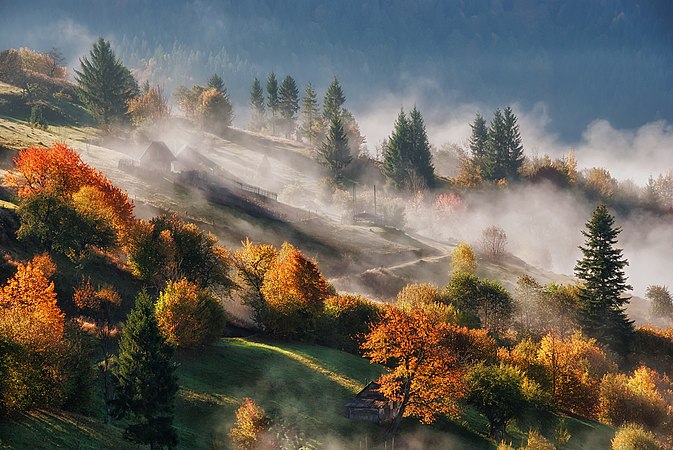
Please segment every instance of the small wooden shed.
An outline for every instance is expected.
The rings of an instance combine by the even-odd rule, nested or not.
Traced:
[[[170,172],[172,162],[176,160],[175,156],[165,143],[161,141],[153,141],[147,148],[140,157],[140,164],[143,168],[155,171],[164,172]]]
[[[346,404],[347,417],[350,419],[368,421],[379,424],[385,424],[390,422],[394,419],[396,407],[394,403],[386,399],[384,395],[379,390],[380,386],[377,382],[372,381],[363,388],[351,401]]]

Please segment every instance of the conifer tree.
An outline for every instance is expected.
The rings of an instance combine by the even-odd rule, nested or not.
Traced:
[[[498,109],[496,109],[488,131],[488,136],[484,161],[482,166],[484,178],[490,180],[498,180],[506,178],[507,173],[506,169],[509,157],[507,149],[506,134],[507,136],[504,118],[502,112]]]
[[[626,282],[624,268],[629,263],[623,258],[622,250],[616,247],[618,235],[622,229],[614,226],[614,219],[605,205],[599,205],[586,225],[586,230],[581,232],[586,237],[585,246],[579,246],[584,256],[575,266],[575,274],[582,282],[579,296],[582,304],[581,325],[586,334],[607,344],[616,351],[623,353],[627,350],[633,331],[633,322],[626,317],[625,309],[630,299],[623,296],[624,292],[632,288]]]
[[[403,188],[407,178],[406,151],[410,144],[411,138],[410,125],[406,115],[403,110],[401,110],[395,123],[393,132],[388,140],[384,155],[383,168],[383,174],[394,187],[398,189]]]
[[[285,130],[286,138],[290,138],[296,127],[296,114],[299,109],[299,92],[294,79],[289,75],[284,78],[279,90],[278,102],[282,125]]]
[[[113,413],[116,418],[129,418],[125,436],[132,441],[150,445],[151,449],[172,448],[177,444],[177,436],[173,424],[174,400],[178,387],[174,372],[175,366],[172,361],[173,349],[164,339],[158,327],[154,303],[147,292],[143,291],[136,297],[136,305],[130,313],[122,330],[116,366],[113,370],[113,382],[115,387],[116,397],[113,401]]]
[[[115,120],[124,121],[127,117],[127,102],[139,94],[138,84],[130,72],[115,55],[111,48],[110,43],[101,37],[93,46],[88,58],[86,56],[80,59],[81,70],[75,70],[78,94],[82,102],[90,113],[106,128]]]
[[[272,72],[267,79],[266,87],[267,93],[267,105],[271,114],[271,119],[270,117],[272,131],[272,135],[275,135],[275,128],[279,106],[278,87],[278,83],[274,72]]]
[[[325,140],[318,150],[318,154],[323,164],[328,167],[333,177],[338,181],[342,178],[342,170],[351,163],[352,159],[347,136],[345,132],[341,118],[337,116],[332,118],[328,132]]]
[[[265,102],[263,90],[260,81],[256,78],[255,78],[252,86],[250,100],[250,105],[252,112],[252,116],[250,126],[251,129],[258,132],[262,130],[264,126],[265,116]]]
[[[309,145],[313,145],[314,141],[319,134],[319,128],[318,124],[319,118],[319,107],[316,93],[310,82],[306,87],[304,96],[302,100],[302,113],[301,111],[302,120],[300,128],[302,135],[308,138]]]
[[[226,90],[224,82],[222,78],[217,74],[213,74],[209,79],[207,83],[207,87],[210,88],[214,88],[218,90],[219,92],[226,93]]]
[[[432,187],[434,183],[434,168],[432,164],[432,159],[430,145],[422,115],[415,106],[409,116],[409,120],[411,140],[411,147],[409,157],[409,164],[415,180],[410,180],[412,185],[412,190],[417,190],[419,182],[424,187]]]
[[[523,163],[524,158],[523,153],[523,147],[516,116],[514,114],[510,106],[504,109],[503,122],[505,134],[505,149],[503,153],[507,155],[507,161],[505,169],[506,178],[509,180],[517,180],[519,177],[519,170]]]
[[[341,86],[336,76],[334,78],[328,87],[325,94],[323,104],[323,114],[326,120],[329,122],[335,117],[341,115],[343,106],[345,102],[345,97]]]
[[[484,162],[488,137],[488,129],[485,121],[481,114],[477,114],[474,121],[470,126],[472,131],[469,140],[469,147],[471,151],[473,160],[480,169]]]

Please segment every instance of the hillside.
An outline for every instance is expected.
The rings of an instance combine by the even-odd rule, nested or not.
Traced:
[[[254,398],[295,443],[303,443],[309,448],[384,448],[383,429],[373,424],[348,420],[343,414],[343,405],[368,382],[380,374],[380,369],[361,358],[335,350],[306,344],[286,344],[250,337],[223,339],[199,355],[182,354],[178,356],[178,378],[181,386],[176,403],[176,427],[181,443],[179,447],[193,449],[230,448],[228,432],[234,421],[234,413],[243,397]],[[52,448],[77,449],[101,448],[120,449],[138,448],[121,439],[121,430],[88,417],[59,412],[37,411],[16,416],[0,423],[0,448],[15,449],[29,448],[42,449]],[[432,427],[419,426],[410,421],[404,424],[396,445],[412,449],[429,448],[461,449],[466,448],[495,449],[495,444],[476,435],[485,431],[485,420],[469,409],[458,423],[444,422]],[[550,416],[543,423],[552,430],[562,418],[573,437],[565,448],[605,448],[614,433],[610,428],[599,424],[570,417]],[[514,440],[523,438],[522,431],[515,427],[509,430]]]

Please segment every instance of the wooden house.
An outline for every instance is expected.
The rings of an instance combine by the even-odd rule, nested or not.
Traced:
[[[396,409],[396,405],[392,402],[386,399],[384,395],[379,391],[380,385],[373,381],[366,386],[349,402],[345,405],[346,409],[346,414],[349,419],[370,421],[374,423],[383,424],[391,422],[394,418]]]
[[[176,158],[172,152],[164,142],[160,141],[153,141],[142,154],[139,159],[140,165],[144,169],[161,172],[170,172],[171,170],[172,162],[176,160]]]

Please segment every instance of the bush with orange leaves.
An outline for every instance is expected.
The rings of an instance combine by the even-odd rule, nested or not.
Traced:
[[[308,258],[298,249],[286,242],[282,246],[278,256],[274,263],[265,274],[261,291],[266,303],[266,309],[264,313],[263,324],[266,331],[274,336],[291,339],[315,339],[318,318],[323,308],[324,301],[330,294],[330,286],[320,272],[316,263]]]
[[[606,423],[616,426],[631,423],[642,425],[651,430],[663,429],[665,424],[670,424],[673,419],[673,394],[673,384],[667,376],[661,375],[643,365],[630,375],[622,374],[608,374],[603,377],[600,386],[599,418]]]
[[[236,422],[230,432],[230,435],[236,449],[245,450],[268,449],[277,448],[269,437],[263,435],[269,430],[270,421],[263,408],[250,398],[244,397],[240,407],[236,410]]]
[[[379,322],[366,337],[362,347],[365,356],[370,358],[371,362],[385,365],[389,369],[379,379],[381,393],[395,405],[395,416],[390,430],[393,434],[399,425],[402,417],[414,416],[424,423],[433,423],[437,416],[446,414],[456,417],[459,411],[458,403],[466,394],[466,387],[463,380],[464,371],[455,349],[448,344],[448,337],[453,330],[452,326],[424,313],[419,309],[404,311],[393,306],[388,306]]]
[[[168,341],[177,347],[192,348],[197,348],[212,342],[224,334],[226,323],[226,315],[221,303],[206,290],[199,287],[183,278],[175,282],[169,281],[165,289],[160,295],[156,305],[156,314],[158,325]]]

